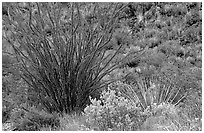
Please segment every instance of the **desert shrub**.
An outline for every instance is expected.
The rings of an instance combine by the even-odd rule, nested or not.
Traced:
[[[94,130],[94,127],[87,128],[89,127],[85,126],[86,121],[86,117],[82,115],[74,114],[70,114],[68,115],[64,115],[64,116],[59,118],[60,122],[60,127],[56,130],[65,131],[87,131]]]
[[[101,96],[101,100],[91,99],[92,104],[88,106],[84,109],[84,115],[87,117],[86,122],[86,126],[89,127],[97,127],[97,130],[110,131],[124,131],[139,130],[141,125],[145,119],[145,115],[142,115],[141,110],[141,109],[134,104],[134,103],[127,99],[123,97],[118,93],[115,90],[111,90],[110,87],[107,91],[103,91],[102,95]]]
[[[60,126],[59,119],[57,114],[50,114],[44,111],[40,111],[35,108],[36,107],[32,107],[28,110],[24,108],[16,108],[12,110],[11,120],[12,126],[12,130],[25,131],[37,131],[41,129],[42,128],[51,128],[53,130]]]
[[[29,86],[29,92],[32,92],[32,99],[35,99],[36,103],[37,104],[41,103],[47,111],[51,113],[54,112],[69,113],[73,111],[83,110],[89,102],[89,96],[93,96],[97,95],[100,89],[113,81],[111,80],[105,81],[101,80],[105,76],[120,65],[125,59],[122,62],[121,60],[113,64],[110,63],[113,58],[118,54],[119,50],[122,46],[118,47],[113,53],[113,55],[105,56],[105,47],[112,38],[113,31],[117,23],[119,13],[127,6],[121,3],[111,4],[113,3],[101,7],[96,3],[88,3],[94,8],[87,8],[85,13],[82,11],[86,5],[78,3],[69,3],[65,6],[60,3],[13,3],[7,5],[9,10],[9,17],[4,17],[4,22],[8,22],[6,26],[11,32],[5,32],[4,39],[11,44],[20,63],[21,73],[22,78],[26,81]],[[109,19],[103,24],[101,23],[108,12]]]
[[[30,101],[27,101],[27,87],[23,81],[15,78],[15,75],[11,74],[9,74],[2,77],[2,109],[3,117],[2,117],[4,122],[7,122],[5,121],[9,120],[12,110],[13,109],[19,106],[24,103],[28,103]]]
[[[113,38],[112,38],[110,43],[113,45],[112,48],[112,49],[116,49],[118,46],[123,45],[121,50],[119,51],[122,53],[126,52],[125,51],[125,48],[129,46],[133,43],[130,34],[131,36],[131,32],[130,29],[126,29],[128,28],[124,26],[124,27],[119,28],[115,29],[113,36]]]
[[[194,120],[194,121],[188,119],[188,117],[186,117],[184,112],[179,108],[171,104],[167,104],[163,103],[162,104],[153,106],[153,107],[150,111],[149,109],[149,114],[151,114],[151,116],[147,118],[145,122],[144,121],[142,130],[155,131],[194,131],[201,130],[201,126],[199,121],[198,120]]]
[[[12,125],[12,129],[14,129],[14,128],[19,126],[20,125],[23,118],[25,114],[25,111],[22,109],[18,108],[14,108],[12,111],[10,119],[11,123],[14,123]]]
[[[198,119],[202,118],[202,98],[201,94],[197,93],[199,92],[193,91],[192,91],[190,95],[187,96],[187,97],[182,104],[179,105],[184,111],[191,121],[192,120]]]
[[[186,96],[194,95],[195,94],[200,96],[198,97],[202,97],[201,94],[202,91],[201,86],[202,86],[199,81],[201,81],[201,69],[197,68],[198,67],[193,67],[185,66],[183,69],[179,68],[173,64],[169,63],[165,63],[167,64],[164,64],[160,71],[157,75],[159,78],[159,82],[161,82],[164,84],[169,84],[167,83],[175,84],[173,85],[177,88],[181,88],[182,95],[183,94],[185,93],[189,95]],[[190,98],[184,98],[187,100]],[[200,75],[199,73],[200,71]]]
[[[173,106],[169,104],[163,104],[161,103],[160,105],[154,106],[151,110],[147,110],[152,114],[150,115],[153,115],[146,119],[146,120],[143,125],[143,130],[150,130],[148,131],[157,130],[165,130],[165,128],[169,126],[169,124],[170,126],[172,121],[171,120],[176,120],[178,119],[178,115],[176,111],[177,111],[174,106]],[[168,119],[172,119],[170,120]]]
[[[143,111],[149,106],[150,108],[155,102],[158,106],[158,104],[165,102],[163,103],[168,103],[172,104],[177,105],[186,97],[189,92],[186,92],[183,88],[175,86],[174,84],[169,81],[163,81],[159,79],[162,77],[158,77],[154,75],[147,77],[149,76],[142,76],[128,75],[125,80],[123,82],[125,83],[119,83],[118,86],[120,87],[118,87],[121,92],[129,97],[129,99],[135,99],[135,98],[139,100],[139,103]]]

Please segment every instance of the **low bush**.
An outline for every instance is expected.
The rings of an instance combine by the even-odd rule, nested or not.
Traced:
[[[155,131],[201,131],[202,127],[201,122],[202,121],[197,119],[195,120],[191,120],[187,117],[183,111],[176,106],[169,104],[161,103],[163,104],[152,106],[154,107],[150,110],[149,114],[151,114],[151,116],[147,118],[145,122],[143,123],[142,130]]]
[[[99,131],[100,130],[105,131],[111,130],[109,131],[126,131],[139,130],[142,123],[143,123],[145,116],[141,114],[141,108],[135,106],[135,104],[127,99],[121,96],[119,92],[117,95],[116,91],[112,90],[109,87],[108,90],[103,92],[101,96],[101,100],[91,99],[91,105],[87,106],[84,110],[85,114],[83,114],[87,117],[86,122],[86,126],[90,128],[91,127],[97,127]]]
[[[23,108],[17,108],[13,110],[11,117],[11,122],[13,123],[12,128],[12,130],[25,131],[38,131],[42,128],[47,128],[47,127],[53,130],[58,127],[60,126],[59,119],[57,114],[48,114],[48,113],[44,111],[40,111],[35,108],[36,107],[32,107],[28,110]]]
[[[60,128],[59,126],[58,130],[63,131],[87,131],[94,130],[94,127],[87,128],[89,127],[85,126],[86,120],[85,116],[80,115],[76,114],[72,114],[70,115],[66,115],[62,117],[59,118],[60,122]]]

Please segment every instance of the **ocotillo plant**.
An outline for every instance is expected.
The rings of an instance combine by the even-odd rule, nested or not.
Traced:
[[[128,56],[117,62],[111,64],[111,62],[118,52],[122,45],[110,56],[105,56],[105,47],[111,40],[114,29],[118,22],[119,14],[126,6],[125,4],[111,3],[106,4],[98,3],[24,3],[21,5],[18,3],[8,3],[8,17],[4,19],[10,29],[10,35],[6,34],[4,37],[12,46],[22,67],[21,68],[21,77],[27,82],[30,87],[28,92],[33,92],[32,94],[36,102],[41,104],[49,112],[69,113],[73,111],[78,111],[83,110],[89,101],[89,96],[94,94],[101,88],[112,82],[112,80],[103,80],[101,79],[127,60]],[[143,53],[142,50],[136,53]]]

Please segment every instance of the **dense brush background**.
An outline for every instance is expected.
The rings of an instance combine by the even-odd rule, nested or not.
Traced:
[[[2,120],[3,130],[24,131],[53,131],[94,130],[113,131],[118,130],[127,131],[138,130],[142,131],[146,130],[195,131],[202,131],[202,3],[193,2],[173,3],[175,2],[115,3],[71,3],[67,2],[39,3],[2,3]]]

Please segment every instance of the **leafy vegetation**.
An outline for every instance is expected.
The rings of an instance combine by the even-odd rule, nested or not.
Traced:
[[[168,130],[173,131],[202,131],[202,125],[202,7],[202,3],[196,2],[165,2],[107,3],[79,3],[63,2],[35,3],[18,2],[14,3],[2,3],[2,102],[2,116],[3,130],[46,131],[100,130],[107,131],[140,131],[149,130],[164,131]],[[9,125],[9,128],[4,126]]]

